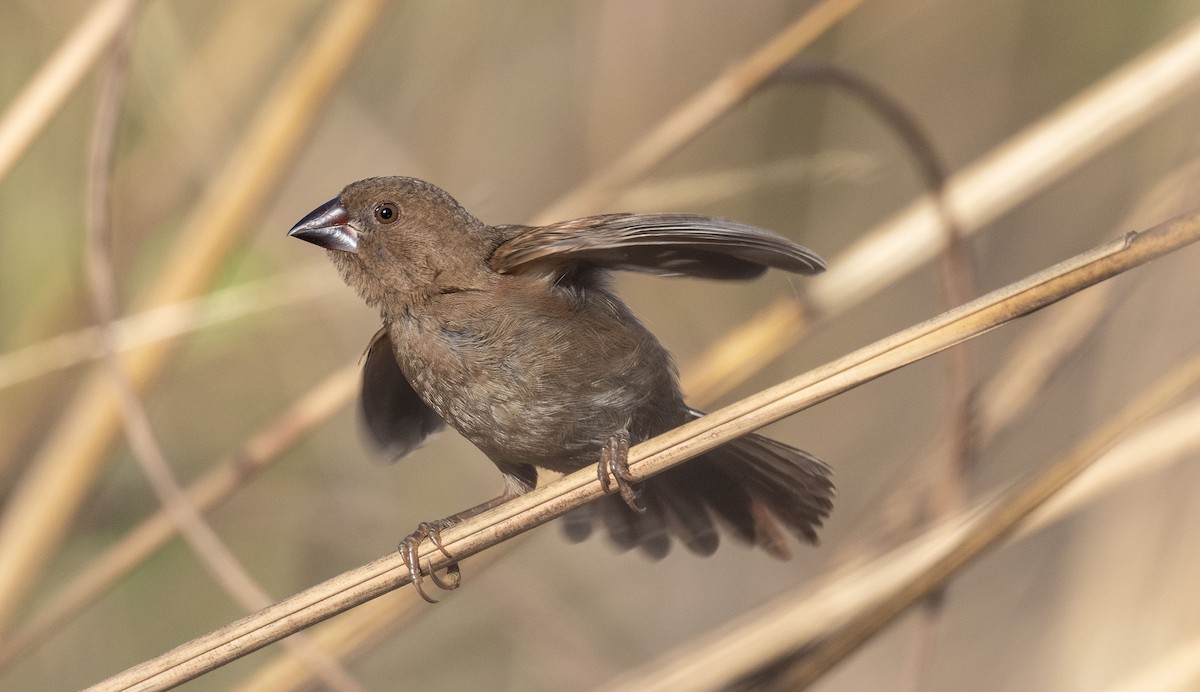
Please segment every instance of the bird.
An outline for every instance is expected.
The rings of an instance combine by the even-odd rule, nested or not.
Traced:
[[[539,226],[485,224],[438,186],[413,177],[391,176],[358,180],[296,223],[287,234],[322,247],[345,283],[380,314],[382,324],[366,349],[359,409],[369,441],[393,461],[406,455],[447,424],[480,449],[500,471],[504,488],[498,497],[443,519],[423,523],[400,544],[400,553],[422,598],[436,603],[422,588],[417,546],[427,538],[452,559],[440,541],[441,530],[535,488],[539,469],[567,473],[594,465],[607,495],[564,516],[567,538],[582,541],[603,524],[616,547],[662,559],[675,541],[697,555],[712,555],[723,531],[782,560],[791,556],[786,532],[815,545],[818,530],[832,509],[831,468],[807,452],[752,432],[634,485],[627,463],[629,447],[703,415],[685,404],[672,356],[617,296],[610,281],[613,270],[724,280],[750,280],[773,268],[803,275],[819,274],[827,265],[815,252],[768,230],[716,217],[688,214],[609,213]],[[430,570],[431,581],[446,590],[458,582],[438,577]]]

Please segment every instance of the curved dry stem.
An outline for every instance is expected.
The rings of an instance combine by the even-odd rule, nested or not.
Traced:
[[[531,225],[543,225],[600,211],[608,202],[714,123],[758,88],[799,52],[861,4],[862,0],[821,0],[756,52],[734,65],[662,120],[618,159],[584,183],[550,205],[534,218]]]
[[[1200,239],[1199,213],[1109,243],[846,356],[634,447],[628,456],[635,483],[712,448],[919,359],[928,357],[1166,253]],[[411,582],[400,555],[393,553],[346,573],[99,683],[92,690],[159,689],[191,679],[284,637]],[[583,469],[445,530],[441,540],[446,549],[461,560],[604,495],[593,469]],[[418,557],[432,569],[441,569],[452,561],[426,540]]]
[[[800,83],[809,82],[834,86],[855,96],[886,123],[890,131],[900,138],[917,168],[939,215],[945,239],[939,266],[943,301],[946,309],[964,304],[976,295],[974,273],[964,235],[945,194],[948,172],[930,137],[911,112],[885,91],[854,72],[822,63],[804,61],[791,63],[777,75],[777,79]],[[941,453],[927,457],[935,468],[937,481],[924,498],[929,515],[942,519],[961,511],[966,501],[968,471],[973,466],[974,394],[974,359],[968,343],[948,350],[943,359],[947,370],[945,430],[949,431]],[[932,660],[932,649],[944,594],[938,592],[927,599],[921,625],[914,640],[913,660],[905,689],[917,689]]]
[[[1129,286],[1119,289],[1111,284],[1102,284],[1035,318],[1027,329],[1015,339],[1002,364],[987,381],[983,382],[975,399],[976,414],[975,447],[984,450],[1033,403],[1052,377],[1061,369],[1129,292]],[[1169,217],[1181,212],[1200,180],[1200,158],[1185,163],[1156,184],[1115,228],[1124,229],[1145,225],[1145,220]],[[916,492],[910,483],[902,483],[880,502],[886,526],[877,535],[849,550],[876,552],[879,545],[893,545],[929,519],[910,510],[910,497]],[[916,454],[915,459],[947,456],[949,443],[943,437]],[[928,479],[914,478],[914,483],[926,483]]]
[[[247,101],[259,98],[279,55],[286,54],[283,43],[294,39],[311,18],[305,16],[314,9],[284,0],[262,0],[252,3],[230,3],[219,7],[197,50],[170,85],[153,128],[141,129],[123,150],[121,165],[114,171],[113,196],[121,201],[121,222],[132,236],[139,236],[177,214],[193,201],[187,198],[211,179],[235,127],[243,126],[233,115],[254,106]],[[99,338],[91,329],[66,334],[0,356],[0,388],[81,361],[94,360],[99,352]],[[58,306],[76,301],[69,265],[46,274],[35,295],[14,305],[20,313],[5,325],[11,340],[26,341],[60,329],[66,314]],[[48,396],[53,388],[29,387],[22,392],[23,408],[8,424],[11,430],[43,430],[57,406]],[[0,435],[0,475],[10,475],[10,466],[28,456],[18,435]],[[238,70],[220,72],[219,64],[229,55],[237,55]],[[158,3],[161,17],[188,11],[181,6]],[[137,248],[138,255],[158,255],[157,242]],[[146,181],[151,180],[155,193],[146,195]]]
[[[1187,26],[956,174],[946,185],[946,195],[966,234],[972,234],[1172,105],[1200,82],[1200,24],[1199,20]],[[830,262],[830,270],[808,282],[803,304],[790,298],[778,300],[712,346],[684,372],[683,386],[691,401],[713,401],[794,346],[813,328],[813,317],[824,320],[844,313],[940,253],[946,240],[933,200],[924,196],[887,220]],[[752,361],[741,357],[744,352],[754,353]]]

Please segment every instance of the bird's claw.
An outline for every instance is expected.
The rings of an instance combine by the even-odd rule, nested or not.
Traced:
[[[408,570],[412,583],[421,597],[428,603],[437,603],[438,601],[427,594],[422,585],[423,581],[418,550],[421,543],[428,538],[433,545],[447,557],[453,559],[452,555],[445,549],[441,536],[441,531],[453,524],[446,520],[438,520],[419,524],[415,531],[404,539],[397,548],[401,558]],[[441,577],[433,570],[431,562],[429,569],[429,579],[440,589],[449,591],[459,587],[461,580],[461,570],[457,562],[451,562],[446,568],[446,577]]]
[[[605,492],[609,492],[614,482],[623,500],[634,512],[645,513],[646,507],[640,502],[641,487],[634,484],[634,480],[628,464],[628,455],[630,442],[628,430],[622,429],[610,436],[607,442],[601,449],[600,460],[597,466],[598,479]]]

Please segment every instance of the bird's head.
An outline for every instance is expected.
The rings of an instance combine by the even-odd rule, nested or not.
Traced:
[[[487,258],[495,245],[492,230],[464,209],[445,191],[422,180],[406,177],[381,177],[362,180],[349,185],[336,197],[312,211],[289,230],[288,234],[325,248],[342,278],[372,306],[395,302],[404,307],[448,286],[464,287],[480,280],[481,270],[487,273]]]

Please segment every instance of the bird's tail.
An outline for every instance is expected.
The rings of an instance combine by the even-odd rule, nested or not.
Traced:
[[[647,511],[639,514],[627,507],[619,495],[611,495],[572,512],[564,517],[566,536],[575,541],[588,537],[597,523],[605,524],[614,543],[624,551],[637,547],[655,559],[666,556],[673,537],[697,555],[712,555],[719,543],[717,527],[722,527],[739,540],[760,547],[781,560],[791,557],[786,536],[788,532],[806,542],[817,543],[816,531],[832,508],[833,487],[829,467],[808,453],[757,434],[750,434],[725,444],[645,481],[640,498]]]

